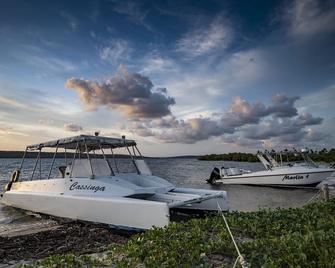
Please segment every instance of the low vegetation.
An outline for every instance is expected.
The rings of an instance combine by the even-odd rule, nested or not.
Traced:
[[[205,155],[198,157],[199,160],[214,161],[228,161],[251,162],[255,162],[259,161],[256,155],[257,154],[235,152],[237,153],[217,154],[213,154]],[[309,155],[313,160],[317,162],[321,162],[334,163],[335,161],[335,148],[329,150],[325,149],[318,151],[312,151]],[[282,161],[287,161],[292,162],[297,161],[301,161],[302,159],[300,155],[296,155],[292,153],[285,154],[285,151],[282,157]],[[275,152],[273,152],[273,156],[276,158]],[[280,161],[278,154],[277,156],[277,160]]]
[[[243,153],[237,152],[237,153],[217,154],[213,154],[205,155],[198,157],[199,160],[214,161],[229,161],[248,162],[255,162],[259,161],[256,155],[255,154],[247,153]]]
[[[327,202],[309,204],[302,208],[269,210],[248,213],[236,212],[225,214],[242,253],[251,267],[335,267],[335,198]],[[34,264],[37,266],[48,267],[93,267],[97,266],[128,267],[232,267],[236,259],[237,254],[227,231],[222,217],[219,215],[202,219],[193,219],[184,223],[172,223],[166,228],[155,229],[133,236],[125,245],[111,246],[103,258],[98,258],[90,256],[77,256],[73,253],[48,257]]]

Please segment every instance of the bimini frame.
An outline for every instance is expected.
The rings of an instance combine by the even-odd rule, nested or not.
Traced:
[[[91,154],[95,155],[96,150],[100,150],[102,158],[107,161],[111,174],[109,175],[114,176],[115,172],[107,158],[104,149],[110,149],[115,167],[116,173],[119,173],[119,168],[114,153],[114,149],[124,147],[126,150],[138,174],[141,174],[135,160],[138,158],[143,159],[143,157],[137,146],[136,142],[133,140],[127,140],[123,135],[121,139],[100,136],[96,135],[95,136],[85,135],[80,135],[78,136],[70,137],[61,139],[27,146],[25,151],[18,171],[20,175],[27,153],[27,152],[34,151],[38,151],[31,177],[31,180],[33,180],[39,161],[40,163],[40,178],[41,176],[41,153],[43,148],[55,148],[48,174],[47,179],[50,179],[57,154],[60,148],[64,149],[64,154],[65,164],[67,167],[68,161],[68,150],[74,150],[72,163],[70,171],[70,178],[72,174],[76,157],[81,158],[83,153],[86,156],[91,172],[92,178],[94,178],[94,174],[91,161]]]
[[[286,150],[278,152],[272,151],[274,152],[270,152],[266,150],[264,151],[266,152],[258,152],[257,155],[258,159],[260,160],[267,170],[272,170],[272,168],[283,166],[283,156],[287,155],[286,156],[286,162],[289,163],[289,161],[288,156],[291,154],[296,155],[300,155],[302,159],[306,164],[306,165],[317,168],[318,167],[320,167],[310,158],[308,149],[303,149],[300,151],[295,150],[291,150],[293,151]],[[272,155],[275,154],[275,157]],[[279,156],[279,161],[278,159]]]

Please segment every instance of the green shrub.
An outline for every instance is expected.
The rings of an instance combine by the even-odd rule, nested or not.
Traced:
[[[335,267],[335,199],[328,202],[310,204],[302,208],[267,210],[246,213],[242,212],[234,212],[225,214],[235,238],[244,257],[252,267]],[[91,267],[104,264],[120,267],[231,267],[235,262],[237,255],[221,215],[199,219],[193,219],[184,223],[171,223],[167,228],[156,228],[134,236],[124,245],[111,247],[108,252],[107,258],[98,264],[97,260],[79,258],[72,254],[52,256],[40,261],[39,265],[46,267]]]

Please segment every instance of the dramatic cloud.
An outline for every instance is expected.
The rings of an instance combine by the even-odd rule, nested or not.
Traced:
[[[278,95],[273,96],[272,100],[274,104],[272,105],[274,106],[269,107],[268,112],[273,114],[278,117],[291,117],[297,115],[297,110],[294,106],[295,102],[300,98],[298,97],[291,97],[291,98],[284,95],[276,94]]]
[[[74,122],[85,126],[84,131],[98,129],[104,132],[131,134],[148,144],[145,153],[155,155],[172,155],[179,151],[184,154],[198,154],[233,150],[231,144],[250,148],[257,145],[315,142],[333,148],[335,144],[334,128],[335,70],[335,0],[311,0],[267,1],[250,10],[246,4],[236,4],[232,1],[138,1],[130,0],[84,1],[79,5],[74,5],[67,1],[55,1],[36,1],[28,8],[16,1],[4,1],[0,12],[4,20],[0,27],[0,121],[13,129],[3,128],[0,146],[11,149],[22,149],[25,143],[35,143],[46,138],[54,139],[64,134],[64,123]],[[114,76],[114,71],[122,62],[140,74],[124,74],[120,72]],[[10,136],[15,129],[30,136],[20,140]],[[62,90],[63,83],[69,78],[67,85],[71,90]],[[113,70],[113,77],[107,78],[108,69]],[[169,142],[174,144],[153,145],[155,141],[159,143]],[[217,142],[226,142],[226,146],[217,146]],[[83,108],[89,110],[97,112],[82,112]],[[122,129],[118,126],[121,122],[126,126]],[[280,91],[285,95],[273,96]],[[164,91],[159,87],[166,87],[169,92]]]
[[[145,76],[135,73],[130,73],[121,65],[116,75],[101,83],[94,81],[85,80],[77,78],[72,78],[66,81],[66,86],[67,88],[76,90],[81,100],[89,111],[95,110],[100,106],[106,106],[112,109],[117,109],[125,116],[129,118],[155,118],[165,116],[171,114],[170,108],[175,102],[173,98],[168,96],[165,88],[158,88],[154,89],[153,83]]]
[[[216,49],[223,49],[227,48],[230,43],[232,39],[232,31],[228,24],[227,20],[226,20],[221,17],[217,17],[206,27],[197,28],[192,31],[188,32],[185,36],[180,39],[177,44],[177,51],[184,53],[190,57],[195,57],[207,54],[212,51]]]
[[[74,123],[66,123],[68,124],[64,124],[64,129],[65,131],[74,132],[78,132],[83,130],[82,126],[78,125]]]
[[[236,97],[231,105],[225,112],[213,114],[211,117],[201,117],[184,120],[178,120],[172,116],[149,121],[142,120],[133,124],[132,127],[139,136],[153,136],[162,142],[173,143],[193,143],[213,137],[222,137],[222,141],[226,143],[230,141],[234,141],[236,145],[243,146],[259,145],[278,137],[284,142],[296,142],[301,140],[307,136],[308,132],[304,127],[321,124],[323,119],[319,117],[314,117],[310,114],[306,113],[299,114],[294,105],[298,97],[288,97],[284,95],[277,95],[272,98],[272,104],[268,106],[260,102],[250,103],[240,97]]]
[[[246,124],[253,124],[258,123],[261,118],[269,114],[269,108],[265,107],[265,105],[261,103],[250,104],[250,103],[244,100],[240,97],[236,97],[233,102],[229,109],[222,116],[221,121],[224,128],[228,133],[234,132],[236,127],[242,126]]]
[[[283,137],[287,135],[298,135],[302,138],[306,133],[303,127],[320,124],[322,123],[322,118],[316,117],[311,116],[313,115],[307,114],[303,114],[296,117],[290,118],[274,118],[266,120],[260,124],[256,126],[249,126],[243,129],[244,137],[251,139],[257,139],[262,140],[269,139],[273,137]]]

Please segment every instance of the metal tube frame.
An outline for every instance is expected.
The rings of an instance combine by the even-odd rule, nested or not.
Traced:
[[[21,172],[21,168],[22,169],[25,158],[28,148],[26,148],[23,155],[19,169]]]
[[[136,145],[132,147],[136,147],[135,148],[137,151],[139,155],[140,157],[141,155],[142,160],[144,158],[140,151],[139,150]]]
[[[73,158],[71,166],[70,174],[69,176],[71,179],[72,175],[73,169],[75,161],[75,159],[79,145],[79,143],[78,141],[75,149],[75,152]]]
[[[120,173],[118,168],[114,153],[112,147],[111,148],[110,147],[113,159],[116,169],[117,173]]]
[[[40,157],[40,154],[41,150],[40,148],[35,162],[34,167],[31,178],[32,181],[35,173],[35,172],[38,162],[38,161]]]
[[[115,176],[115,174],[109,162],[106,157],[102,147],[100,142],[99,145],[99,146],[102,152],[104,160],[106,161],[108,165],[111,172],[111,175],[114,176]]]
[[[39,159],[39,163],[40,171],[39,169],[40,173],[39,171],[40,175],[40,180],[42,176],[41,175],[41,155]],[[40,152],[41,154],[41,150],[40,148]]]
[[[65,146],[64,148],[64,152],[65,162],[66,167],[67,165],[67,151]]]
[[[57,152],[58,152],[58,146],[59,148],[58,143],[57,141],[57,144],[55,152],[53,156],[53,158],[50,169],[49,168],[48,178],[47,179],[49,180],[51,175],[52,169],[54,165],[55,160]]]
[[[135,160],[132,155],[130,149],[129,151],[129,147],[127,145],[126,148],[130,156],[135,167],[138,174],[140,174],[140,172],[136,164]]]
[[[84,143],[86,151],[88,161],[90,166],[92,178],[94,178],[94,175],[92,165],[89,154],[87,145],[86,140],[87,139],[84,139]]]

